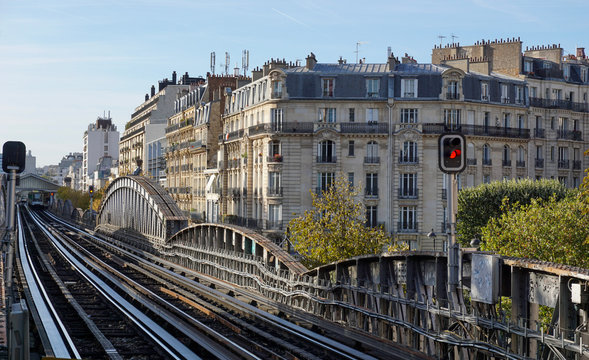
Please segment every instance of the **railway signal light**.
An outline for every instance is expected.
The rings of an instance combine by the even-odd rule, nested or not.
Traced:
[[[439,141],[439,166],[442,172],[449,174],[454,173],[459,173],[463,171],[466,165],[466,143],[463,135],[454,133],[445,133],[440,136]]]
[[[94,192],[94,188],[93,185],[89,185],[88,191],[90,196],[92,196]]]

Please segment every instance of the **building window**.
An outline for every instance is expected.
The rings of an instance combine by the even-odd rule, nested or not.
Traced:
[[[368,196],[378,196],[378,174],[376,173],[367,173],[366,176],[366,182],[365,195]]]
[[[517,114],[518,124],[518,129],[520,129],[521,130],[525,128],[524,119],[524,115],[519,114],[518,116]]]
[[[320,109],[319,110],[319,122],[332,123],[336,122],[336,109],[334,108],[322,108]]]
[[[417,229],[416,211],[416,207],[412,206],[404,206],[400,208],[399,220],[399,224],[398,228],[400,232],[406,231],[416,231]]]
[[[581,81],[585,83],[588,82],[588,73],[587,68],[582,67],[581,70]]]
[[[336,162],[335,149],[335,142],[330,140],[321,141],[318,145],[318,150],[317,163],[331,163]]]
[[[555,147],[553,146],[551,146],[550,155],[550,160],[553,161],[554,161],[555,155]]]
[[[283,109],[281,108],[273,108],[275,109],[271,109],[271,126],[273,131],[281,131],[282,129],[283,117]]]
[[[536,159],[543,159],[543,149],[542,145],[538,145],[536,148]]]
[[[460,110],[458,109],[444,109],[444,120],[445,126],[449,129],[453,130],[455,129],[459,129],[461,125],[460,122]]]
[[[507,84],[501,84],[501,102],[504,103],[509,103],[509,96],[508,89],[509,89]]]
[[[484,114],[483,125],[487,131],[490,125],[490,112],[485,112]]]
[[[418,121],[418,109],[401,109],[400,111],[401,123],[406,123],[404,124],[411,123],[417,123]]]
[[[524,73],[528,73],[528,74],[532,72],[532,61],[525,61],[524,64]]]
[[[484,144],[486,145],[483,145],[483,165],[492,165],[491,162],[491,149],[489,145],[488,144]]]
[[[510,148],[508,145],[504,145],[503,152],[503,166],[511,166],[511,159]]]
[[[573,177],[573,188],[579,188],[580,184],[579,177]]]
[[[375,227],[378,225],[377,220],[377,206],[366,206],[366,220],[367,226],[371,227]]]
[[[348,175],[348,181],[350,189],[353,189],[355,181],[354,180],[354,172],[349,172]]]
[[[269,155],[272,157],[280,156],[281,154],[281,150],[280,141],[276,140],[274,140],[269,143]]]
[[[374,141],[371,141],[367,143],[366,154],[366,158],[365,162],[368,163],[379,163],[379,148],[378,143]]]
[[[523,86],[516,86],[515,89],[516,90],[515,95],[515,100],[516,104],[524,104],[524,90]]]
[[[511,126],[510,127],[511,114],[509,113],[504,113],[503,116],[503,124],[504,128],[510,128]]]
[[[456,81],[449,81],[448,83],[447,92],[447,96],[446,98],[451,100],[453,99],[457,99],[459,98],[458,89],[458,82]]]
[[[319,193],[322,191],[327,191],[332,184],[333,183],[335,174],[332,172],[325,172],[321,173],[318,173],[318,187]]]
[[[355,108],[349,108],[349,122],[355,122]]]
[[[367,97],[378,97],[379,93],[380,81],[380,79],[366,79]]]
[[[482,180],[484,184],[489,184],[490,182],[490,175],[483,175],[483,179]]]
[[[376,108],[367,108],[366,111],[366,121],[369,123],[374,123],[378,122],[378,109]]]
[[[333,97],[334,95],[334,85],[335,79],[331,78],[325,78],[323,79],[322,80],[322,93],[323,97]]]
[[[352,157],[355,156],[355,142],[352,140],[351,139],[348,143],[348,156]]]
[[[281,190],[281,174],[278,172],[269,172],[268,175],[269,186],[268,191],[268,195],[280,195],[282,191]]]
[[[272,98],[282,98],[282,82],[278,80],[274,80],[276,81],[272,81]]]
[[[486,82],[481,82],[481,100],[484,101],[489,101],[489,84]]]
[[[282,205],[280,204],[269,204],[268,212],[269,220],[268,228],[277,229],[281,229],[282,227],[281,215]]]
[[[399,194],[401,198],[417,198],[417,174],[411,173],[405,173],[401,174],[400,181]]]
[[[407,98],[413,98],[417,97],[417,83],[418,85],[417,79],[402,79],[401,86],[402,90],[401,88],[402,97]]]
[[[417,151],[417,142],[409,141],[405,141],[403,144],[403,148],[401,149],[401,153],[399,161],[401,163],[416,163],[418,162]]]
[[[537,97],[537,87],[530,87],[530,97],[535,98]]]

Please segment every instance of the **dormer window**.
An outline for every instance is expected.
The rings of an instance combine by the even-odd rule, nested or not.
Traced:
[[[367,97],[378,97],[379,93],[380,81],[380,79],[366,79]]]
[[[524,90],[523,86],[516,86],[515,89],[516,90],[515,95],[515,100],[516,104],[520,104],[520,105],[524,103]]]
[[[334,95],[334,85],[335,79],[331,78],[325,78],[323,79],[322,80],[322,96],[325,97],[333,97]]]
[[[508,103],[510,102],[509,93],[509,88],[507,84],[501,84],[501,102],[504,103]]]
[[[481,82],[481,100],[484,101],[489,101],[489,84],[486,82]]]
[[[401,93],[403,98],[416,98],[417,96],[418,83],[417,79],[402,79],[401,86]]]
[[[276,81],[272,81],[272,97],[273,99],[282,98],[282,82],[279,80],[274,80]]]
[[[568,80],[570,76],[570,66],[565,64],[563,66],[563,75],[566,81],[567,80]]]
[[[532,61],[525,61],[524,64],[524,73],[528,74],[532,72],[533,72],[533,65]]]
[[[450,80],[452,81],[448,81],[448,83],[447,94],[446,99],[450,100],[454,100],[459,99],[458,88],[458,81],[456,81]]]

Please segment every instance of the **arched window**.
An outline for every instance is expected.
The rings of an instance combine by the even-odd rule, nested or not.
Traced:
[[[318,151],[317,162],[322,163],[329,163],[336,162],[335,149],[335,143],[330,140],[323,140],[318,145]]]
[[[379,148],[378,143],[374,141],[371,141],[367,143],[365,163],[378,163],[379,161]]]
[[[517,164],[515,164],[519,167],[525,167],[525,159],[526,155],[525,150],[523,146],[519,146],[518,150],[517,159]]]
[[[491,160],[491,149],[489,145],[488,144],[484,144],[486,145],[483,145],[483,165],[492,165]]]
[[[502,158],[503,162],[503,166],[511,166],[511,153],[510,148],[508,145],[504,145],[503,152],[503,156]]]

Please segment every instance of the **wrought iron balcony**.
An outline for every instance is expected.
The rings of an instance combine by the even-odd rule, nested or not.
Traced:
[[[366,188],[365,189],[365,197],[372,198],[377,198],[378,196],[378,187],[368,187]]]
[[[557,131],[557,138],[560,139],[573,140],[578,141],[582,141],[582,135],[581,131],[575,130],[564,130],[560,129],[558,130]]]
[[[511,160],[507,160],[506,159],[502,160],[502,166],[505,167],[510,167],[512,164]]]
[[[545,138],[545,129],[537,128],[535,129],[534,130],[534,136],[537,138]]]
[[[568,160],[558,160],[558,168],[561,169],[569,169],[570,167],[570,161]]]
[[[447,92],[446,95],[446,99],[449,100],[455,100],[459,99],[459,94],[456,92]]]
[[[538,168],[544,168],[544,159],[538,158],[536,158],[535,161],[535,167]]]
[[[370,133],[380,133],[384,134],[388,133],[388,123],[369,122],[371,123],[358,123],[352,122],[354,123],[340,123],[340,133],[359,133],[363,134]]]
[[[573,160],[573,170],[581,170],[582,168],[582,161],[580,160]]]
[[[546,99],[540,98],[534,98],[530,97],[530,106],[535,107],[549,108],[556,109],[563,109],[570,110],[578,112],[589,112],[589,104],[585,103],[574,102],[567,100]]]
[[[316,162],[319,163],[336,163],[337,161],[337,159],[335,155],[327,156],[329,155],[318,155],[316,158]]]
[[[276,154],[272,156],[267,156],[267,162],[270,163],[280,163],[284,160],[283,159],[282,155],[278,154]]]
[[[418,189],[416,188],[405,188],[407,189],[400,188],[398,191],[398,195],[399,199],[417,199],[418,197]]]
[[[397,232],[402,233],[413,233],[418,231],[418,226],[417,222],[411,222],[399,221],[397,225]]]
[[[417,156],[412,156],[405,154],[401,154],[399,157],[399,163],[402,164],[417,164],[419,163],[418,158]]]
[[[282,187],[270,186],[267,190],[267,196],[270,197],[282,197],[283,195],[283,189]]]
[[[364,164],[379,164],[380,162],[380,157],[376,156],[367,156],[365,157],[364,158]]]
[[[525,161],[521,160],[517,160],[519,161],[516,161],[516,167],[520,168],[525,167]]]
[[[482,165],[487,166],[492,166],[492,160],[490,159],[483,159],[482,161]]]
[[[457,131],[461,131],[465,135],[489,136],[494,137],[522,138],[526,139],[530,139],[530,130],[522,128],[510,128],[490,126],[472,125],[468,125],[462,124]],[[441,134],[447,130],[445,124],[441,123],[428,123],[423,125],[423,134]]]

